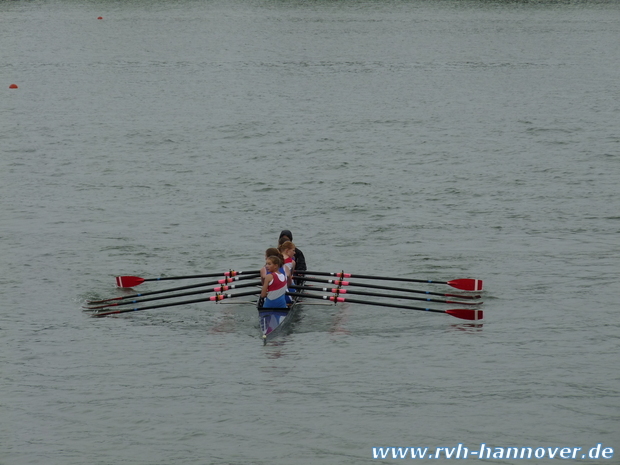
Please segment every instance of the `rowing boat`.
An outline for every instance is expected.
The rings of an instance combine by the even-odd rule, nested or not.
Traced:
[[[301,301],[300,300],[300,293],[292,296],[293,300],[288,308],[258,308],[260,329],[261,329],[263,342],[264,346],[269,341],[280,335],[288,328],[295,319],[300,310]]]

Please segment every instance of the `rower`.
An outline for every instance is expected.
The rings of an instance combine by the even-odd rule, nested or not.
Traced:
[[[265,277],[260,297],[261,297],[260,307],[265,308],[287,308],[286,296],[287,286],[287,279],[281,270],[283,263],[279,256],[273,255],[266,259],[266,268],[268,273]]]
[[[277,248],[268,248],[265,252],[265,260],[266,260],[271,256],[277,256],[282,260],[280,261],[284,262],[284,258],[281,253]],[[260,269],[261,284],[264,283],[265,276],[269,273],[268,272],[266,266]]]
[[[297,247],[295,247],[295,253],[294,257],[295,265],[295,271],[299,272],[306,271],[307,267],[304,255],[302,251]],[[293,237],[291,230],[282,230],[279,237],[279,245],[287,241],[291,241],[292,243]],[[303,285],[303,280],[297,279],[295,281],[297,285]]]
[[[290,241],[286,241],[279,245],[278,249],[282,255],[284,259],[284,266],[290,270],[291,276],[295,268],[296,263],[294,259],[296,249],[294,244]]]
[[[295,245],[290,241],[284,241],[278,248],[278,249],[284,258],[284,263],[283,267],[287,277],[287,286],[293,286],[293,273],[295,269],[295,263],[294,259],[295,251]],[[291,295],[287,295],[287,302],[288,304],[292,303]],[[294,292],[297,290],[290,288],[287,290],[290,292]]]

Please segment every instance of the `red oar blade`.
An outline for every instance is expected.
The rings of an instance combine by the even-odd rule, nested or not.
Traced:
[[[124,288],[128,288],[140,285],[146,280],[140,277],[132,276],[116,276],[116,283],[117,287]]]
[[[447,282],[447,284],[453,287],[461,290],[470,291],[482,291],[483,287],[483,281],[476,279],[458,279]]]
[[[454,309],[450,310],[447,310],[444,312],[461,319],[477,321],[483,319],[483,310],[465,309]]]

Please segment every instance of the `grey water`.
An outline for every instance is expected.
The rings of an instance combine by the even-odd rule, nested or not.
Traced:
[[[610,1],[432,1],[234,0],[124,1],[0,1],[0,465],[319,464],[394,463],[373,458],[372,447],[503,447],[581,447],[576,463],[618,463],[620,409],[619,342],[620,203],[620,4]],[[260,268],[265,248],[275,245],[281,229],[290,229],[311,270],[440,280],[483,278],[485,319],[477,324],[447,315],[356,304],[304,305],[289,334],[263,348],[254,306],[248,301],[191,304],[95,319],[81,309],[87,300],[127,294],[114,286],[114,275],[177,276]],[[591,459],[586,451],[598,445],[616,450],[612,459]],[[145,283],[135,291],[154,291],[188,281]],[[399,284],[406,287],[448,292],[447,285]],[[524,463],[510,458],[490,458],[492,463]]]

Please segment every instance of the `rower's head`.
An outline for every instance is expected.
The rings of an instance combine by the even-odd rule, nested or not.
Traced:
[[[279,249],[277,248],[268,248],[265,253],[265,258],[267,258],[271,256],[277,256],[281,258],[279,259],[283,259],[282,255]]]
[[[278,249],[282,254],[283,256],[287,256],[290,252],[291,256],[293,256],[295,252],[295,245],[290,241],[283,241],[285,242],[281,243]]]
[[[282,238],[284,237],[288,238],[285,240],[291,241],[293,240],[293,236],[291,231],[289,230],[282,230],[279,237],[279,243],[282,243]]]
[[[266,260],[266,267],[268,271],[273,272],[278,270],[283,266],[283,262],[281,258],[280,257],[276,255],[271,255],[273,256],[269,256]]]

